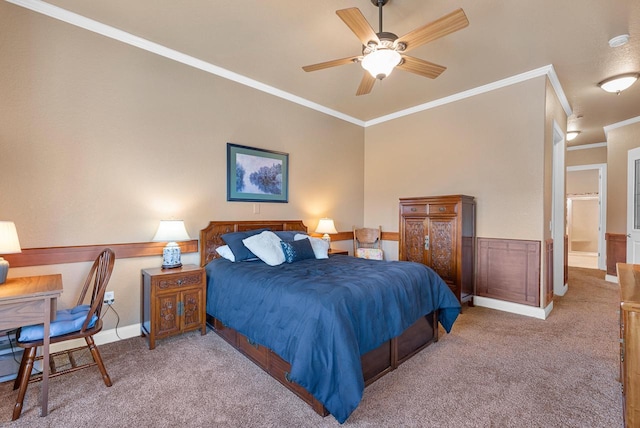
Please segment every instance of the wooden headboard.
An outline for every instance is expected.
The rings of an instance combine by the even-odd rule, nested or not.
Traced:
[[[205,266],[209,261],[220,257],[214,249],[225,244],[222,239],[222,235],[227,233],[252,230],[256,229],[267,228],[273,231],[302,231],[306,232],[307,228],[301,220],[266,220],[262,221],[211,221],[208,226],[200,231],[200,257],[201,255],[200,265]]]

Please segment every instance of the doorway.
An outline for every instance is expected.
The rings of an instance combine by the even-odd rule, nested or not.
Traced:
[[[568,266],[606,270],[605,249],[606,199],[606,164],[593,164],[571,167],[567,167],[567,219],[568,251]]]
[[[627,194],[627,247],[626,262],[630,264],[640,264],[640,148],[628,150],[628,167],[627,171],[628,175]]]

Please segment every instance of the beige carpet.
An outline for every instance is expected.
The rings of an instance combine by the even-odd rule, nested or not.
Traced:
[[[441,334],[441,340],[366,389],[363,400],[344,426],[361,427],[622,427],[621,388],[618,382],[618,286],[604,281],[604,274],[596,270],[571,268],[567,296],[555,299],[555,308],[549,318],[544,321],[478,307],[466,308],[449,335]],[[183,426],[206,427],[334,427],[340,425],[330,416],[322,418],[291,393],[229,346],[213,332],[206,334],[192,333],[159,341],[155,350],[149,351],[143,338],[134,338],[102,346],[101,351],[114,385],[105,388],[95,367],[50,381],[50,416],[41,419],[38,404],[39,384],[30,385],[21,419],[9,422],[16,394],[10,382],[0,384],[0,425],[14,427],[48,426],[53,427],[166,427]]]

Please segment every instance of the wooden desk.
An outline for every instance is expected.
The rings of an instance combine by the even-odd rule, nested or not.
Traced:
[[[57,299],[63,291],[61,274],[25,277],[7,279],[6,283],[0,285],[0,330],[11,329],[27,325],[44,323],[43,360],[43,372],[41,406],[41,416],[46,416],[48,412],[49,347],[50,342],[49,335],[50,323],[55,318]],[[15,409],[13,420],[17,419],[20,414],[15,415]]]

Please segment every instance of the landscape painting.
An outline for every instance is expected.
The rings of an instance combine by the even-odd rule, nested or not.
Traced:
[[[232,201],[275,202],[288,202],[288,154],[274,151],[227,143],[227,200]]]

